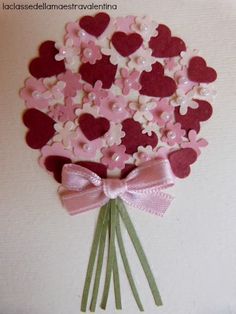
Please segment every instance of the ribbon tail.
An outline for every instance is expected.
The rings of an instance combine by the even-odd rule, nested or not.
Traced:
[[[165,212],[168,208],[173,198],[172,196],[159,190],[160,189],[151,189],[153,190],[148,190],[140,192],[141,191],[134,191],[130,192],[128,191],[121,195],[120,196],[121,199],[127,204],[131,206],[139,209],[159,216],[163,216]]]
[[[67,190],[60,193],[60,197],[63,205],[66,208],[70,215],[73,215],[91,210],[102,206],[107,203],[109,199],[105,195],[101,187],[93,187],[89,189],[82,191],[69,191]]]

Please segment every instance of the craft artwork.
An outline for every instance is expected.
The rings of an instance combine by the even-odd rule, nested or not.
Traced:
[[[133,271],[127,256],[121,230],[121,222],[127,230],[145,274],[156,305],[162,305],[162,301],[152,272],[126,208],[127,204],[133,211],[142,210],[162,217],[173,198],[163,190],[173,185],[176,179],[186,178],[208,142],[200,136],[201,129],[212,114],[212,101],[216,92],[211,83],[216,80],[217,74],[200,55],[198,51],[189,49],[183,40],[175,36],[167,26],[159,24],[148,17],[131,16],[112,18],[106,13],[99,13],[94,16],[83,16],[77,21],[66,24],[66,33],[62,42],[46,41],[40,45],[38,55],[29,64],[30,77],[25,81],[25,85],[20,94],[27,108],[23,116],[23,122],[27,128],[26,141],[29,146],[40,151],[39,163],[60,185],[58,192],[64,206],[71,215],[79,214],[91,210],[100,210],[88,264],[81,304],[81,309],[84,313],[88,308],[93,312],[96,308],[102,268],[106,268],[100,307],[106,309],[110,285],[113,280],[116,308],[122,309],[117,254],[121,255],[128,281],[139,310],[143,311],[142,299],[136,286]],[[108,243],[107,254],[105,256],[106,243]]]

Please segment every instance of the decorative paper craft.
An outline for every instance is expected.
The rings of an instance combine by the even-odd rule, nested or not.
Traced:
[[[121,309],[121,295],[117,256],[119,250],[131,289],[139,310],[143,312],[143,307],[126,251],[121,232],[121,220],[126,228],[144,271],[156,305],[160,306],[162,301],[152,272],[126,208],[126,204],[135,210],[140,209],[162,217],[173,198],[162,190],[174,185],[175,178],[186,178],[207,143],[199,134],[204,121],[208,120],[212,114],[211,103],[216,93],[211,83],[216,80],[216,73],[199,54],[197,50],[190,50],[181,38],[173,36],[168,27],[157,23],[150,18],[132,16],[113,18],[106,13],[99,13],[94,16],[85,16],[76,21],[67,24],[65,37],[62,42],[46,41],[41,44],[38,55],[30,62],[29,71],[31,75],[26,81],[21,93],[27,107],[22,120],[28,129],[26,143],[33,149],[40,149],[40,165],[49,172],[60,185],[58,192],[64,206],[71,215],[78,214],[90,210],[100,208],[99,214],[87,270],[81,305],[81,311],[86,312],[91,292],[90,311],[94,312],[96,308],[107,238],[109,243],[106,265],[106,272],[101,303],[101,308],[106,308],[111,281],[113,279],[116,308]]]

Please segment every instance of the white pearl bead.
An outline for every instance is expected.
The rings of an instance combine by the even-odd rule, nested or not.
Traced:
[[[114,161],[118,161],[120,158],[120,156],[116,153],[113,154],[111,159]]]
[[[83,55],[88,58],[92,56],[92,50],[89,48],[85,48],[83,52]]]
[[[116,103],[112,105],[112,111],[117,112],[122,112],[122,107],[118,104]]]
[[[167,136],[168,138],[175,139],[176,137],[176,133],[173,131],[168,131]]]
[[[132,82],[128,79],[126,79],[125,78],[124,83],[130,87],[132,86]]]
[[[86,153],[87,152],[91,151],[91,146],[90,145],[86,143],[87,144],[83,144],[83,149]]]
[[[32,93],[32,97],[35,99],[40,99],[41,97],[41,93],[37,91],[33,91]]]
[[[93,101],[94,100],[96,99],[96,94],[92,92],[91,91],[88,95],[88,98]]]
[[[178,79],[178,83],[182,85],[187,85],[189,81],[188,80],[186,77],[181,77]]]
[[[199,89],[201,90],[199,92],[201,96],[209,96],[210,93],[208,89],[203,87]]]
[[[145,153],[141,152],[140,154],[139,152],[139,159],[143,161],[145,161],[149,158],[148,157]]]
[[[67,53],[66,49],[62,49],[60,52],[62,55],[66,55],[66,51]]]
[[[142,57],[138,57],[136,63],[137,61],[137,64],[141,65],[145,65],[146,63],[145,59]]]
[[[185,105],[186,103],[186,99],[183,97],[179,96],[178,98],[177,96],[177,104],[181,105]]]
[[[79,32],[78,30],[78,35],[82,36],[83,37],[87,36],[86,35],[85,31],[84,30],[80,30]]]
[[[170,118],[170,114],[167,112],[162,112],[160,116],[162,120],[166,121],[167,122]]]
[[[148,26],[145,24],[140,24],[139,29],[142,31],[146,32],[148,30]]]

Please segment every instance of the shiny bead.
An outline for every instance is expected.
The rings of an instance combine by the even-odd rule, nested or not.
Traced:
[[[83,54],[86,58],[90,58],[92,55],[92,50],[89,48],[85,48],[83,52]]]
[[[178,79],[178,83],[182,85],[187,85],[189,82],[187,78],[185,77],[181,77]]]
[[[91,151],[91,146],[89,144],[85,143],[86,144],[82,144],[84,145],[82,146],[84,151],[87,152]]]
[[[66,55],[67,52],[66,49],[61,49],[60,52],[62,55]]]
[[[118,161],[120,158],[120,156],[116,153],[114,153],[111,158],[113,161]]]
[[[183,97],[179,96],[179,98],[178,96],[176,101],[178,105],[179,103],[180,107],[181,105],[185,105],[186,103],[186,99]]]
[[[149,160],[148,159],[148,157],[145,153],[141,152],[142,153],[138,153],[140,154],[138,155],[140,160],[145,161]]]
[[[170,114],[167,112],[162,112],[160,116],[162,120],[166,121],[165,122],[169,121],[170,117]]]
[[[136,63],[137,61],[137,64],[141,65],[145,65],[146,63],[145,59],[142,57],[138,57]]]
[[[125,78],[124,83],[130,87],[132,86],[132,82],[128,79],[126,79]]]
[[[140,24],[139,29],[142,31],[146,32],[148,30],[148,26],[145,24]]]
[[[86,32],[83,30],[79,30],[78,32],[78,36],[79,35],[83,37],[84,37],[86,36]]]
[[[96,94],[92,92],[91,91],[88,95],[88,98],[93,101],[96,99]]]
[[[167,137],[171,139],[175,139],[176,137],[176,133],[173,131],[169,131],[168,130]]]
[[[210,94],[209,90],[207,88],[201,87],[203,88],[200,88],[199,94],[202,96],[209,96]]]
[[[112,105],[112,111],[117,112],[121,112],[122,111],[122,107],[118,104],[116,103]]]
[[[37,91],[33,91],[32,93],[32,97],[35,99],[40,99],[42,97],[41,93]]]

